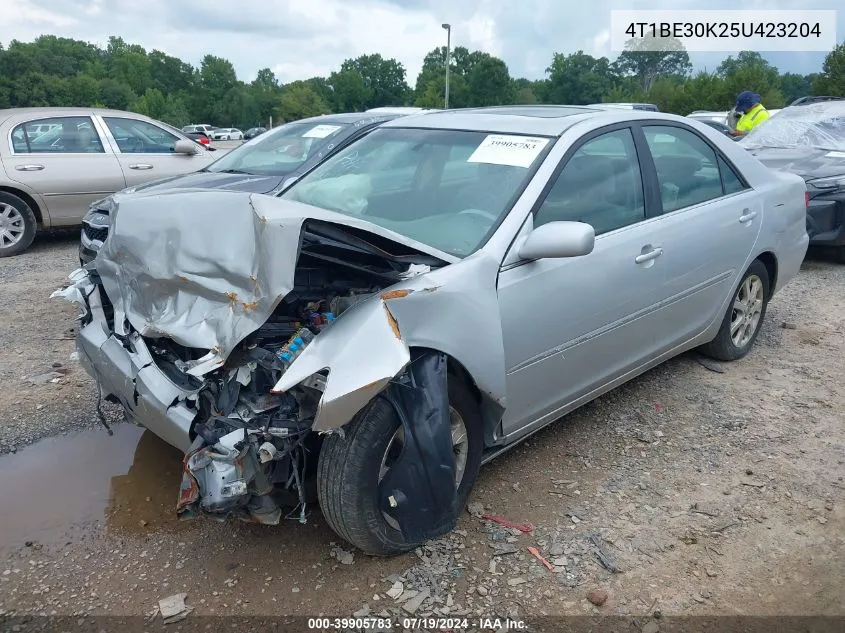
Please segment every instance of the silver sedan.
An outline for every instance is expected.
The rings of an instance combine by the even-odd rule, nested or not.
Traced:
[[[223,154],[203,147],[168,125],[134,113],[92,108],[45,108],[0,109],[0,204],[0,257],[17,254],[29,247],[38,229],[80,225],[90,203],[121,189],[164,177],[178,175],[201,169]]]
[[[161,196],[114,196],[108,238],[92,266],[73,272],[71,285],[55,294],[81,304],[83,316],[78,342],[81,358],[104,392],[135,420],[187,453],[178,513],[233,515],[272,525],[281,519],[284,495],[304,522],[312,488],[328,522],[341,537],[372,554],[404,552],[453,527],[483,463],[565,414],[681,352],[695,348],[723,362],[740,359],[753,347],[771,297],[797,273],[807,248],[805,186],[800,176],[770,170],[725,136],[693,120],[653,112],[538,106],[436,112],[389,121],[315,167],[278,198],[231,192],[184,192]]]

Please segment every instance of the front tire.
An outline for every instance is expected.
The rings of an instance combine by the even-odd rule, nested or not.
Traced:
[[[378,488],[385,463],[402,425],[392,405],[384,398],[376,397],[344,428],[344,432],[327,436],[321,448],[318,466],[318,498],[324,517],[331,528],[342,538],[368,554],[385,556],[399,554],[417,547],[420,543],[406,541],[400,532],[382,512],[379,506]],[[460,378],[450,374],[448,380],[449,399],[453,425],[453,446],[456,452],[456,467],[463,463],[463,471],[458,482],[456,512],[462,511],[475,481],[480,467],[483,448],[483,428],[477,401]],[[459,450],[460,431],[456,431],[455,413],[459,417],[465,431],[463,448]]]
[[[735,293],[723,319],[719,332],[714,339],[700,348],[701,353],[714,359],[722,361],[738,360],[746,355],[755,341],[764,320],[770,294],[770,282],[767,269],[760,260],[755,260],[746,271]]]
[[[37,228],[37,222],[33,211],[26,202],[17,196],[6,192],[0,192],[0,257],[4,257],[16,255],[27,249],[33,242]]]

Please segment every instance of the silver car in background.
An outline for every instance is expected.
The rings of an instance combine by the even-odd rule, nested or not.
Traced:
[[[79,225],[91,203],[121,189],[152,180],[199,170],[223,155],[199,145],[171,126],[138,114],[121,111],[90,108],[45,108],[0,109],[0,204],[0,257],[18,254],[29,247],[38,229]]]
[[[72,284],[56,293],[81,307],[82,320],[77,343],[82,361],[111,400],[122,404],[127,416],[187,453],[177,513],[232,515],[267,524],[279,523],[285,494],[302,522],[314,488],[326,521],[342,537],[368,553],[393,555],[453,528],[482,464],[577,407],[692,347],[723,361],[747,355],[762,325],[769,299],[797,273],[807,248],[805,186],[801,177],[768,169],[740,147],[706,125],[677,116],[636,110],[527,106],[433,112],[389,121],[312,168],[278,198],[239,192],[193,191],[114,197],[108,237],[94,263],[72,273]]]

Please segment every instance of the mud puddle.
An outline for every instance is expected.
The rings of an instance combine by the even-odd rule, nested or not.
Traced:
[[[45,439],[17,453],[0,458],[0,507],[2,511],[0,535],[0,550],[19,547],[27,543],[56,544],[84,533],[93,526],[103,526],[108,530],[146,531],[158,527],[180,528],[175,512],[181,468],[181,453],[144,429],[127,424],[114,426],[113,437],[100,429]]]

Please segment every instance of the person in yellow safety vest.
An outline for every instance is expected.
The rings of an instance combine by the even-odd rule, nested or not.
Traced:
[[[738,95],[735,107],[736,112],[743,113],[736,125],[736,129],[730,132],[732,136],[742,136],[758,125],[767,120],[770,116],[768,112],[760,102],[760,95],[749,91],[743,91]]]

